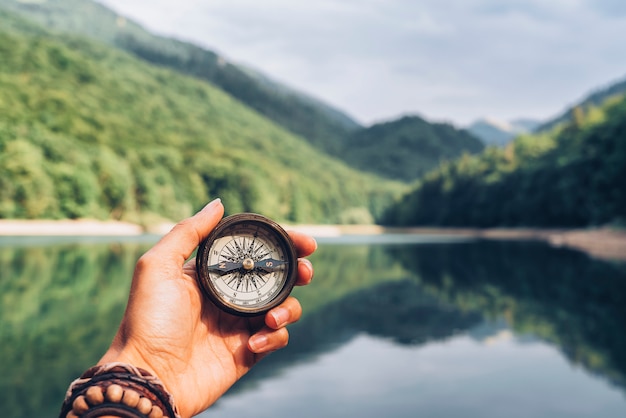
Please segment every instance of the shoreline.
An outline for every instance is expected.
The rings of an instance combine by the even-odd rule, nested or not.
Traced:
[[[604,228],[580,229],[503,228],[457,228],[435,227],[386,227],[375,225],[297,225],[283,224],[283,228],[300,231],[316,237],[335,237],[345,235],[414,234],[419,235],[457,236],[471,238],[497,240],[534,240],[543,241],[554,247],[566,247],[579,250],[599,259],[618,261],[626,261],[626,230]],[[117,221],[102,221],[87,219],[78,220],[0,220],[0,236],[23,237],[62,236],[127,237],[148,234],[164,235],[173,227],[174,223],[164,223],[147,229],[133,223]]]
[[[626,262],[626,230],[613,229],[605,227],[598,228],[576,229],[506,228],[466,228],[444,227],[387,227],[375,225],[347,225],[327,226],[321,225],[322,231],[327,234],[318,236],[364,235],[387,234],[410,234],[465,237],[470,238],[494,240],[524,240],[543,241],[554,247],[564,247],[581,251],[593,257],[609,261],[619,261]],[[308,233],[315,236],[317,225],[304,226],[294,226],[293,229]]]

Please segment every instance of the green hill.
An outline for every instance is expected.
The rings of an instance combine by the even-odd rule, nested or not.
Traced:
[[[88,0],[56,0],[34,1],[0,0],[0,6],[18,13],[54,30],[88,36],[129,52],[142,59],[210,82],[273,121],[310,141],[316,148],[335,154],[342,139],[351,131],[359,127],[358,123],[342,112],[320,101],[272,80],[256,71],[229,62],[215,53],[193,44],[151,34],[140,26],[98,3]]]
[[[457,130],[452,125],[443,123],[430,123],[417,116],[407,116],[393,121],[377,124],[354,132],[345,142],[345,146],[342,157],[347,163],[361,170],[372,172],[389,178],[406,181],[412,181],[434,168],[443,161],[450,160],[460,156],[464,153],[473,153],[480,152],[484,147],[482,142],[463,130]]]
[[[465,156],[426,175],[417,187],[387,212],[384,218],[384,223],[400,225],[508,226],[581,226],[626,223],[626,189],[624,185],[626,172],[626,96],[613,96],[598,107],[577,108],[573,113],[572,119],[549,132],[519,137],[504,149],[489,148],[478,156]]]
[[[313,149],[305,140],[290,133],[203,81],[151,65],[101,43],[64,35],[56,35],[0,9],[0,194],[0,218],[61,218],[94,217],[148,221],[157,217],[178,219],[191,213],[213,197],[221,196],[229,212],[257,211],[278,219],[299,222],[327,222],[360,221],[378,214],[403,186],[355,171]]]
[[[358,123],[342,112],[316,99],[292,89],[250,68],[231,63],[217,54],[193,44],[152,34],[137,24],[100,4],[90,0],[51,0],[32,2],[0,0],[0,5],[58,32],[77,34],[101,41],[130,53],[148,62],[208,81],[240,101],[288,130],[305,138],[316,148],[345,161],[353,167],[389,178],[404,181],[412,181],[441,162],[459,156],[464,152],[479,152],[482,148],[479,142],[464,131],[459,131],[447,124],[431,124],[417,117],[410,117],[361,129]]]

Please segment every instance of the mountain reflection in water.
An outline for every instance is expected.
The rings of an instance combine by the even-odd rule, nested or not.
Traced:
[[[370,267],[378,280],[316,309],[291,328],[291,343],[280,356],[270,356],[232,389],[229,395],[242,401],[231,400],[228,395],[207,416],[219,417],[238,412],[247,413],[251,402],[270,389],[262,383],[272,376],[276,381],[271,397],[280,387],[284,392],[284,404],[289,405],[289,394],[299,386],[310,389],[312,413],[298,412],[299,403],[283,413],[272,411],[272,416],[288,416],[296,412],[303,417],[319,414],[327,416],[478,416],[619,417],[625,408],[626,342],[623,331],[626,324],[626,274],[624,266],[594,260],[581,253],[563,249],[553,249],[539,242],[484,242],[428,245],[370,246],[358,256],[339,246],[321,247],[315,281],[330,292],[344,277],[325,270],[334,264],[365,279]],[[398,389],[389,400],[385,386],[407,371],[412,378],[405,381],[405,386],[419,391],[398,400]],[[359,407],[350,407],[350,394],[362,385],[363,378],[378,381],[378,396],[365,389],[357,396]],[[445,355],[454,368],[421,362],[425,351]],[[307,378],[311,373],[315,382],[325,388],[324,392],[309,387]],[[321,261],[344,252],[345,259],[327,263]],[[404,356],[395,352],[405,345],[412,355]],[[336,409],[324,408],[325,393],[329,405],[344,405]],[[336,381],[342,381],[352,389],[338,389]],[[324,376],[311,372],[314,368],[326,370]],[[362,360],[358,366],[349,365],[356,357]],[[300,293],[306,309],[306,289]],[[323,368],[335,358],[336,367]],[[289,369],[301,371],[302,381]],[[378,351],[364,358],[362,354],[369,350]],[[498,351],[488,350],[489,345],[498,345]],[[370,375],[368,371],[381,368],[381,372]],[[257,394],[245,395],[253,387]],[[473,367],[478,370],[472,374],[466,370]],[[463,377],[467,372],[473,377],[469,380]],[[440,381],[439,392],[432,389]],[[391,274],[385,277],[386,265]]]
[[[450,242],[393,244],[391,239],[376,243],[335,245],[332,241],[323,241],[313,259],[316,272],[313,284],[295,291],[305,311],[302,321],[290,327],[290,346],[266,358],[202,417],[250,415],[261,416],[383,416],[494,417],[498,416],[595,417],[621,416],[626,408],[626,266],[593,260],[581,253],[530,242]],[[110,342],[121,316],[135,260],[151,243],[146,242],[16,245],[0,241],[1,294],[0,317],[0,403],[8,417],[54,416],[68,383],[83,370],[95,363]]]

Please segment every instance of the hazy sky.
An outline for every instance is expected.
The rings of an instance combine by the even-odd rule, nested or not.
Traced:
[[[446,120],[462,126],[484,115],[504,119],[523,117],[545,119],[555,115],[590,92],[626,77],[626,0],[327,0],[305,1],[281,0],[100,0],[105,4],[156,32],[188,40],[218,52],[231,61],[249,65],[284,83],[315,96],[343,110],[365,124],[395,118],[404,114],[417,114],[432,120]]]

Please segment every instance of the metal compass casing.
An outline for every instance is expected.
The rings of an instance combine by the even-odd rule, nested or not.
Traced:
[[[280,225],[268,218],[258,214],[242,213],[225,217],[200,245],[196,260],[199,284],[206,296],[220,308],[232,314],[243,316],[261,315],[284,301],[289,295],[296,281],[297,271],[297,255],[294,245],[289,236]]]

